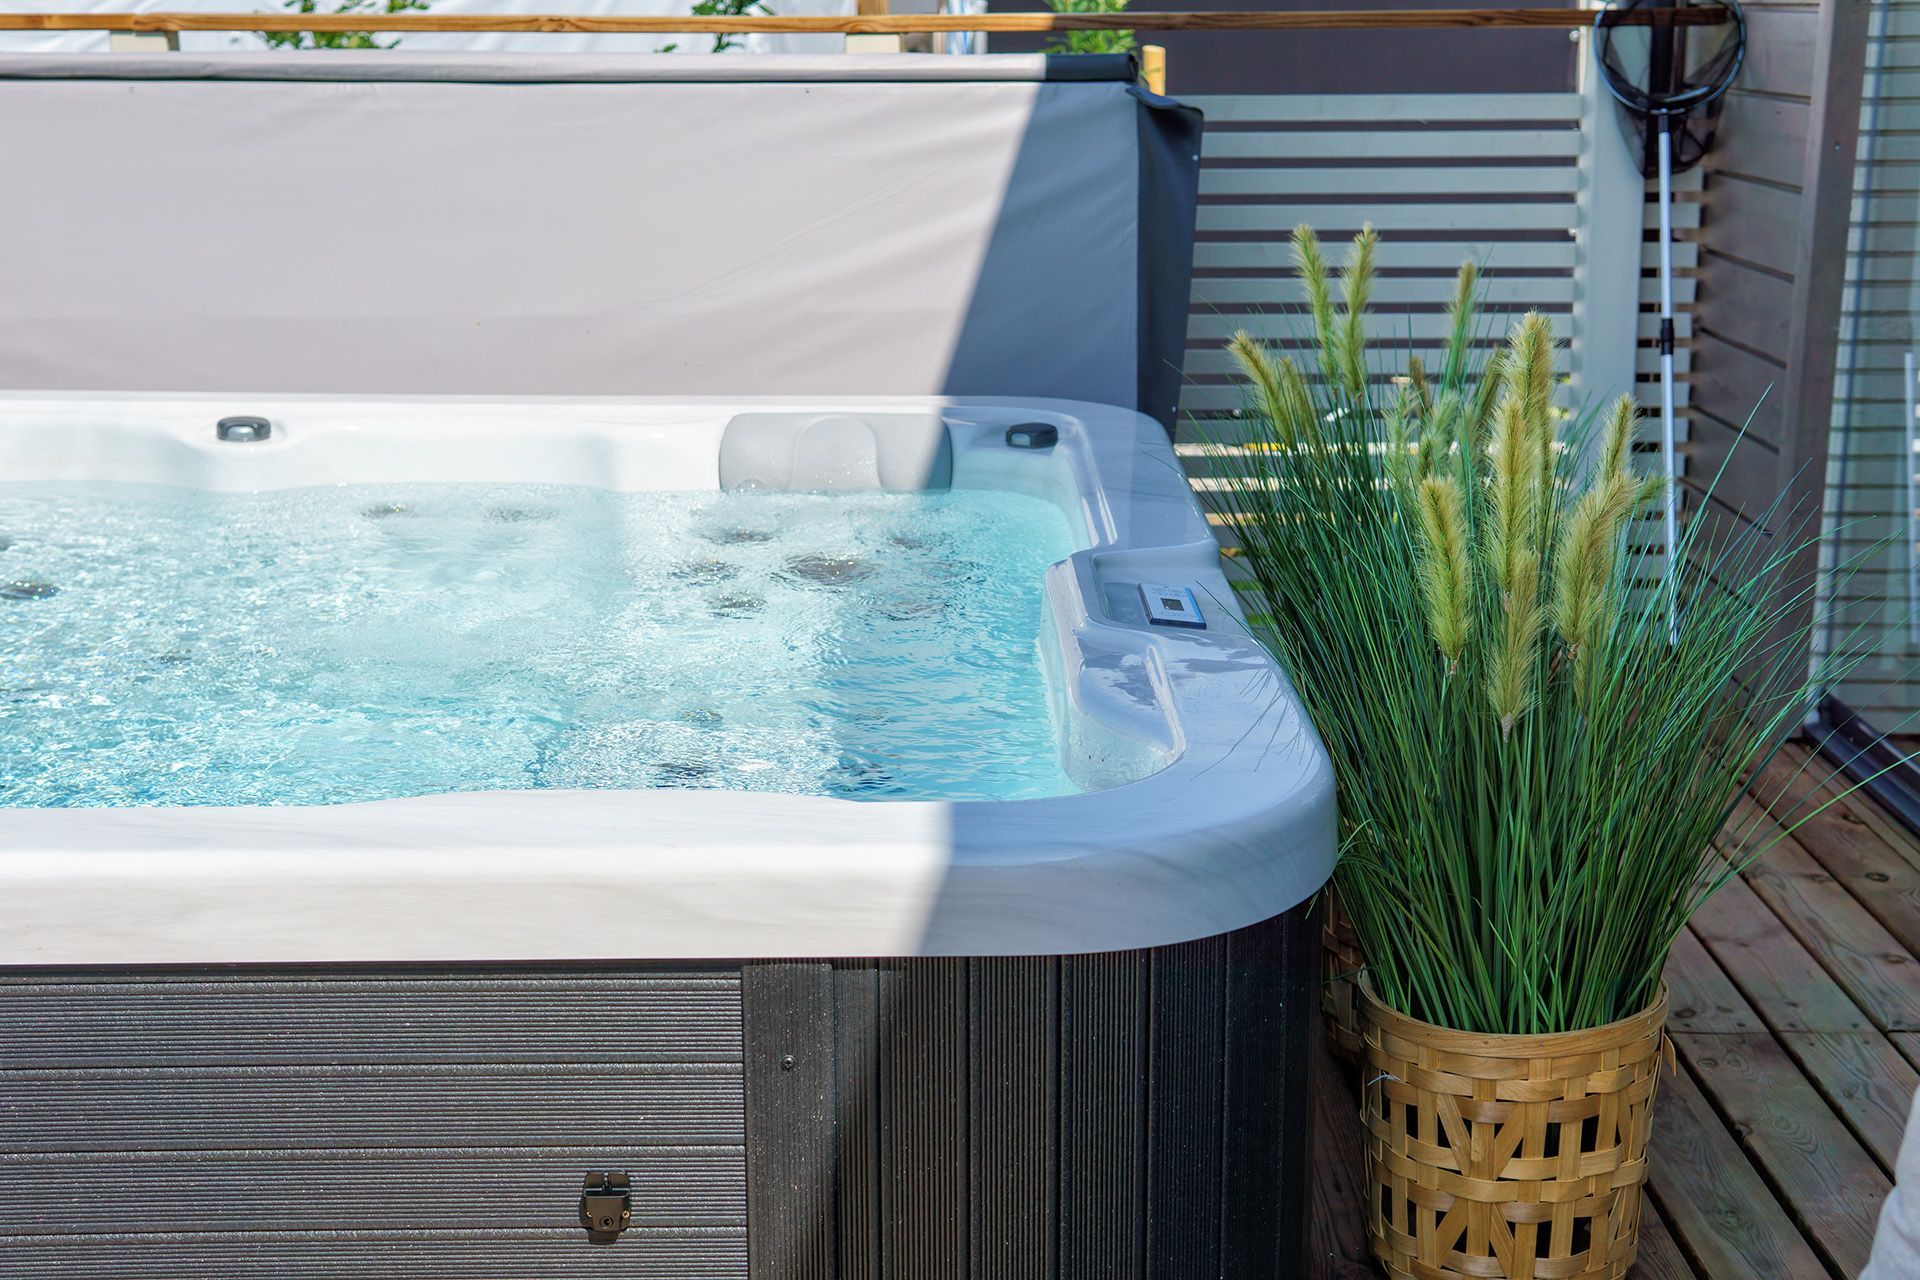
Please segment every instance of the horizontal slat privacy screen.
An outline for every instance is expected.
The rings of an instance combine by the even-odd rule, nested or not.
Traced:
[[[1585,354],[1582,327],[1637,323],[1626,316],[1581,313],[1587,272],[1579,238],[1592,208],[1593,142],[1582,129],[1619,130],[1611,102],[1566,94],[1302,95],[1192,96],[1207,118],[1179,448],[1198,489],[1214,485],[1215,454],[1243,439],[1242,398],[1223,342],[1241,327],[1288,350],[1310,345],[1301,292],[1292,276],[1289,234],[1300,221],[1316,227],[1337,265],[1348,240],[1369,221],[1382,235],[1373,324],[1378,372],[1404,368],[1404,353],[1437,354],[1446,331],[1445,310],[1461,260],[1473,258],[1485,268],[1484,347],[1499,343],[1511,321],[1532,308],[1550,315],[1576,369]],[[1655,208],[1636,176],[1624,205],[1643,209],[1636,371],[1638,398],[1657,411]],[[1677,401],[1683,412],[1700,213],[1698,176],[1680,178],[1675,214],[1680,387]],[[1610,396],[1624,387],[1574,387],[1569,397]],[[1657,441],[1657,422],[1649,420],[1641,446]],[[1231,530],[1220,528],[1222,542],[1234,546]]]
[[[1838,648],[1872,654],[1835,693],[1888,732],[1913,733],[1911,718],[1920,708],[1920,641],[1910,620],[1915,519],[1907,472],[1915,466],[1902,420],[1916,389],[1903,386],[1905,356],[1920,352],[1920,148],[1920,2],[1896,0],[1874,8],[1870,25],[1836,369],[1832,453],[1827,496],[1829,563],[1859,562],[1859,570],[1835,586],[1834,639]]]

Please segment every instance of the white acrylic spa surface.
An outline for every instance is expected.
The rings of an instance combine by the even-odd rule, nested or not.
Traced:
[[[1243,628],[1207,530],[1159,425],[1133,412],[1072,402],[897,399],[705,401],[0,396],[0,508],[47,537],[29,577],[0,564],[0,650],[14,697],[0,711],[0,964],[462,960],[1066,953],[1145,947],[1223,933],[1286,911],[1324,882],[1335,854],[1331,771],[1289,685]],[[639,583],[592,557],[621,521],[646,529]],[[497,662],[512,646],[485,617],[509,601],[543,662]],[[215,422],[240,414],[269,420],[266,440],[216,440]],[[221,617],[169,619],[174,597],[219,600]],[[1051,447],[1010,447],[1009,426],[1054,427]],[[571,610],[615,582],[626,592],[603,618]],[[1149,624],[1142,588],[1165,622],[1197,603],[1206,628]],[[452,583],[444,619],[413,598]],[[325,551],[282,555],[276,527]],[[259,718],[305,740],[270,749]],[[174,567],[158,568],[127,550],[140,537]],[[1004,615],[968,595],[977,585],[1007,599]],[[195,659],[219,689],[184,686]],[[830,647],[837,686],[811,654]],[[91,674],[118,683],[89,698]]]

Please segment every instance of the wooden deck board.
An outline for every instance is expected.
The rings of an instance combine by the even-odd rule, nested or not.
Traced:
[[[1890,1181],[1773,1036],[1681,1035],[1675,1036],[1676,1046],[1706,1096],[1775,1194],[1783,1194],[1789,1218],[1832,1269],[1844,1276],[1856,1276],[1867,1260],[1879,1206],[1890,1189]]]
[[[1658,1207],[1650,1201],[1644,1202],[1640,1245],[1633,1274],[1636,1280],[1697,1280],[1697,1276]]]
[[[1679,1073],[1662,1077],[1640,1260],[1633,1273],[1640,1280],[1728,1280],[1756,1276],[1850,1280],[1864,1262],[1920,1072],[1920,842],[1863,794],[1838,799],[1831,766],[1791,743],[1754,789],[1783,822],[1801,824],[1710,902],[1675,947],[1667,976]],[[1352,1075],[1324,1058],[1317,1128],[1314,1276],[1353,1280],[1378,1274],[1367,1260]],[[1766,820],[1751,804],[1741,818]]]
[[[1886,1037],[1870,1034],[1780,1032],[1776,1037],[1811,1079],[1817,1083],[1828,1102],[1885,1171],[1891,1174],[1915,1090],[1920,1087],[1920,1074]]]
[[[1654,1117],[1656,1146],[1651,1160],[1650,1191],[1700,1273],[1710,1277],[1776,1277],[1815,1280],[1830,1273],[1782,1207],[1691,1076],[1684,1070],[1664,1080]]]

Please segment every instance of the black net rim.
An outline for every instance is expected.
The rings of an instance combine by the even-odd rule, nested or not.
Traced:
[[[1611,20],[1635,6],[1610,5],[1597,11],[1594,22],[1594,63],[1609,94],[1634,114],[1645,117],[1676,117],[1708,105],[1724,95],[1738,75],[1744,63],[1747,46],[1747,21],[1739,0],[1714,0],[1715,7],[1727,9],[1734,27],[1733,54],[1712,80],[1703,84],[1691,85],[1671,94],[1656,94],[1618,74],[1604,54],[1610,44],[1610,33],[1621,24]],[[1683,1],[1672,6],[1677,9],[1689,7]]]

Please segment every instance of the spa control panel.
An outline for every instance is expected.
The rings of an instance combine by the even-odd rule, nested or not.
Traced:
[[[1148,621],[1151,625],[1197,629],[1204,629],[1206,624],[1193,591],[1187,587],[1142,583],[1138,588]]]

